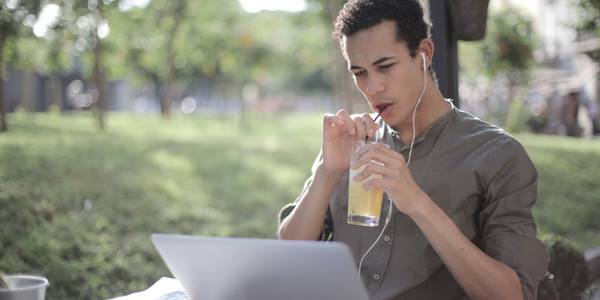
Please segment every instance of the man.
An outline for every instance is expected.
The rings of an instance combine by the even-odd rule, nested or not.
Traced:
[[[546,271],[548,259],[545,247],[536,237],[536,227],[531,211],[537,192],[537,173],[523,147],[503,130],[456,108],[441,95],[430,67],[434,51],[434,44],[430,37],[430,26],[423,18],[422,6],[415,0],[350,0],[339,13],[334,30],[356,84],[374,111],[381,113],[381,119],[375,122],[370,114],[350,115],[344,110],[323,116],[323,138],[321,151],[313,166],[313,173],[289,214],[280,224],[279,238],[315,240],[320,238],[325,230],[333,234],[333,239],[349,245],[357,261],[364,255],[382,231],[383,238],[378,240],[362,264],[361,274],[372,299],[535,299],[537,286]],[[393,206],[390,224],[371,228],[348,224],[346,220],[349,159],[352,142],[374,136],[378,143],[367,147],[351,168],[366,167],[354,180],[362,180],[375,173],[382,176],[378,179],[369,179],[364,183],[366,188],[382,188]],[[382,219],[388,209],[384,203]]]

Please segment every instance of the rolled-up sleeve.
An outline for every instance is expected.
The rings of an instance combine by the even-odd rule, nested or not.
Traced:
[[[290,215],[295,208],[297,204],[301,199],[307,191],[314,178],[314,175],[319,164],[322,160],[322,154],[323,153],[319,152],[311,168],[311,175],[305,182],[301,192],[297,198],[293,202],[286,205],[279,211],[278,228],[280,228],[282,222],[286,217]],[[324,219],[324,223],[320,239],[322,241],[329,241],[333,240],[333,222],[330,208],[328,208]],[[281,238],[278,235],[277,238]]]
[[[543,278],[548,266],[548,255],[545,245],[536,237],[537,233],[536,225],[531,210],[537,198],[537,171],[522,146],[514,138],[506,137],[495,141],[494,153],[490,153],[485,192],[485,199],[479,215],[479,222],[482,235],[482,250],[491,257],[513,268],[517,274],[521,283],[524,299],[536,299],[537,289],[539,283]]]

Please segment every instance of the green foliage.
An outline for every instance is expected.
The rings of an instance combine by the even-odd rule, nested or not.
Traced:
[[[574,24],[577,29],[585,32],[589,32],[596,33],[596,35],[600,35],[600,0],[571,0],[578,8],[578,19],[576,24]]]
[[[482,57],[481,42],[470,42],[458,41],[459,63],[459,73],[461,81],[467,80],[468,81],[472,81],[476,80],[484,74],[484,70],[486,67]]]
[[[593,37],[600,38],[600,0],[571,0],[572,3],[577,6],[577,19],[569,24],[577,30],[581,40],[582,39],[593,38]],[[589,56],[597,62],[600,62],[600,50],[586,51]]]
[[[0,8],[0,45],[3,46],[6,41],[19,35],[24,26],[23,22],[28,18],[35,18],[40,8],[40,0],[29,0],[27,1],[2,1]]]
[[[277,12],[245,13],[236,0],[216,1],[151,1],[148,6],[125,11],[118,9],[118,1],[101,1],[89,6],[86,1],[53,1],[61,8],[60,20],[45,38],[25,38],[9,50],[12,66],[18,69],[31,69],[46,74],[70,69],[72,57],[80,57],[85,77],[90,78],[95,58],[93,50],[98,41],[102,42],[103,60],[107,77],[113,79],[131,78],[139,85],[152,80],[159,94],[168,74],[168,61],[173,57],[175,69],[175,83],[184,87],[200,80],[207,80],[229,96],[238,97],[241,89],[248,81],[256,84],[263,90],[300,90],[306,87],[313,89],[323,88],[327,82],[322,74],[328,58],[328,44],[322,41],[328,40],[327,25],[319,16],[319,9],[293,14]],[[104,21],[109,25],[110,33],[107,38],[100,40],[96,30]],[[169,30],[177,20],[180,24],[174,35]],[[181,3],[186,4],[183,14],[177,13],[177,8]]]
[[[16,62],[21,61],[17,45],[19,38],[27,37],[31,36],[31,28],[25,24],[27,20],[34,20],[37,16],[40,9],[40,0],[33,0],[29,1],[3,1],[0,5],[0,78],[4,78],[4,67],[7,62]],[[4,100],[0,100],[0,106],[1,104]]]
[[[534,64],[533,54],[536,38],[533,31],[531,18],[516,7],[505,4],[500,9],[492,10],[488,18],[486,38],[479,42],[463,42],[459,43],[460,80],[471,88],[478,90],[477,97],[489,100],[499,85],[506,87],[508,93],[500,95],[502,106],[494,105],[487,100],[487,117],[506,128],[511,132],[518,132],[525,122],[523,114],[526,110],[518,96],[523,93],[520,89],[527,86],[531,69]]]
[[[488,21],[488,26],[486,36],[481,45],[481,51],[484,70],[489,77],[495,77],[499,74],[508,74],[513,81],[527,79],[528,72],[533,62],[534,39],[531,18],[515,7],[510,6],[506,6],[498,11],[492,11]]]
[[[48,292],[48,299],[103,299],[145,289],[159,278],[170,275],[150,243],[149,234],[156,232],[226,236],[247,236],[269,238],[274,236],[278,210],[297,196],[319,147],[321,123],[319,115],[250,115],[248,121],[253,126],[242,128],[230,117],[174,117],[169,123],[161,122],[159,117],[138,117],[127,114],[113,114],[108,131],[98,133],[87,114],[60,115],[50,114],[16,114],[10,116],[12,131],[0,137],[0,267],[1,271],[45,274],[51,282]],[[598,142],[546,136],[518,135],[539,170],[539,196],[534,212],[543,240],[565,240],[580,250],[599,245],[600,177],[596,166],[600,165],[600,146]]]
[[[309,11],[297,13],[265,12],[250,14],[243,11],[237,0],[211,1],[187,1],[187,8],[182,16],[175,16],[173,1],[152,1],[147,7],[123,11],[115,11],[108,17],[112,30],[108,39],[115,49],[115,55],[110,58],[109,66],[113,75],[121,76],[125,74],[134,75],[140,83],[154,76],[161,80],[165,79],[165,63],[168,56],[166,44],[173,37],[176,75],[179,82],[188,83],[203,78],[211,79],[225,90],[240,89],[246,82],[253,82],[265,87],[278,90],[299,87],[302,79],[321,69],[328,61],[328,42],[327,24],[319,18],[318,11]],[[182,24],[174,37],[166,30],[176,19]]]
[[[237,98],[242,87],[248,83],[256,84],[263,91],[300,91],[324,89],[328,87],[326,66],[329,61],[331,38],[329,34],[330,21],[322,16],[325,10],[321,4],[312,3],[306,11],[295,13],[265,11],[251,14],[244,11],[237,0],[179,1],[153,0],[146,7],[121,10],[118,1],[94,1],[95,5],[88,5],[88,1],[56,0],[51,3],[60,7],[60,18],[44,38],[28,37],[19,32],[21,40],[7,49],[7,56],[14,68],[32,70],[46,74],[70,70],[73,57],[80,57],[85,78],[90,78],[94,63],[94,47],[100,40],[102,47],[104,68],[109,79],[131,78],[139,85],[149,81],[161,86],[168,77],[168,61],[173,57],[175,69],[175,83],[183,87],[205,80]],[[98,27],[106,22],[111,32],[103,40],[97,35]],[[176,32],[170,32],[176,22],[178,26]],[[177,8],[184,4],[183,14]]]

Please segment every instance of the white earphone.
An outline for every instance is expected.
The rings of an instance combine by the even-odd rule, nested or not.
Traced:
[[[426,89],[427,85],[427,71],[426,56],[423,52],[419,52],[423,60],[423,86],[422,91],[416,103],[413,111],[412,122],[412,126],[413,134],[408,157],[406,165],[408,167],[411,161],[412,157],[412,153],[416,135],[415,121],[416,113],[418,107],[421,101]],[[361,271],[363,262],[368,253],[370,252],[382,236],[388,224],[391,219],[392,214],[391,214],[393,203],[388,197],[389,203],[388,210],[384,224],[383,228],[377,238],[365,252],[361,258],[359,264],[358,269],[358,273],[360,277]]]

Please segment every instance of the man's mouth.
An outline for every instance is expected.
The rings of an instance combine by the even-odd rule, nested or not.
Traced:
[[[384,112],[384,110],[385,110],[393,104],[391,103],[383,103],[378,105],[377,104],[376,109],[380,114]]]

